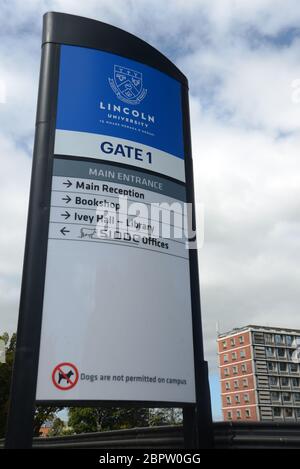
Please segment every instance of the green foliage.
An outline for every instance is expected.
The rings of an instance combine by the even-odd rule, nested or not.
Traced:
[[[8,349],[9,354],[10,352],[14,354],[16,347],[16,343],[17,337],[16,333],[13,333],[10,339],[10,340],[9,344]],[[7,335],[7,344],[9,340],[9,338],[8,333]]]
[[[10,341],[8,333],[3,333],[0,337],[5,342],[6,346],[6,363],[0,363],[0,438],[3,438],[5,436],[5,432],[7,419],[9,400],[11,382],[11,378],[13,365],[15,346],[16,340],[16,334],[12,335]]]
[[[101,409],[101,431],[120,429],[139,427],[143,427],[148,426],[148,409],[142,408],[120,407],[122,408],[105,408]]]
[[[40,436],[40,430],[42,426],[45,422],[53,422],[56,417],[56,412],[57,412],[62,409],[60,407],[48,406],[37,406],[35,410],[34,422],[33,431],[33,436],[37,437]]]
[[[176,408],[158,408],[154,409],[150,409],[149,414],[149,426],[153,426],[174,425],[178,425],[182,423],[182,409]]]
[[[5,345],[7,345],[9,341],[9,334],[6,332],[4,332],[2,336],[0,338],[4,341]]]
[[[65,435],[65,425],[63,421],[58,417],[55,417],[53,421],[52,427],[48,435],[53,437]]]
[[[148,426],[148,409],[138,408],[123,407],[121,408],[71,408],[69,411],[69,426],[73,429],[76,434],[80,433],[100,431],[106,431],[120,429]]]
[[[129,428],[151,426],[174,425],[178,425],[182,423],[182,410],[175,408],[150,409],[140,408],[123,407],[121,408],[71,408],[69,411],[69,419],[68,424],[75,434],[100,431],[106,431]]]
[[[70,408],[69,411],[69,416],[68,425],[73,429],[74,433],[78,434],[80,433],[95,432],[99,430],[99,423],[98,410],[95,408]]]
[[[14,357],[16,346],[16,335],[15,333],[9,338],[8,332],[4,332],[0,337],[6,343],[6,363],[0,363],[0,438],[4,438],[5,436],[7,418],[8,412],[10,391]],[[46,420],[51,420],[55,417],[55,413],[61,408],[55,407],[37,407],[35,412],[34,429],[34,436],[39,436],[41,426]]]

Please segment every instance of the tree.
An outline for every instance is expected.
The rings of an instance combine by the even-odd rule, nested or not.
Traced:
[[[6,363],[0,363],[0,438],[5,437],[6,425],[8,412],[11,381],[14,357],[16,346],[16,336],[15,332],[9,339],[9,333],[4,332],[0,337],[5,343],[6,357]],[[55,413],[61,408],[57,407],[45,407],[37,406],[35,413],[33,435],[35,436],[39,436],[41,426],[45,421],[53,419],[55,417]]]
[[[156,408],[154,409],[150,409],[149,414],[149,426],[153,426],[174,425],[178,425],[182,423],[182,408]]]
[[[33,436],[37,437],[40,436],[40,432],[42,425],[46,422],[50,422],[54,421],[56,417],[56,413],[61,409],[60,407],[48,406],[37,406],[35,410],[34,422],[33,431]]]
[[[148,409],[142,408],[137,408],[123,407],[121,408],[71,408],[69,411],[69,420],[68,425],[73,428],[75,433],[80,433],[100,431],[106,431],[120,429],[148,426]]]
[[[4,342],[6,346],[5,348],[6,358],[5,363],[0,363],[0,438],[3,438],[5,435],[6,426],[8,411],[11,380],[15,347],[15,342],[16,334],[13,334],[9,342],[9,336],[7,332],[1,335],[0,337]]]
[[[100,418],[97,408],[69,408],[69,415],[68,426],[71,427],[76,434],[92,432],[95,432],[100,430],[99,422]]]
[[[7,345],[9,341],[9,334],[6,332],[4,332],[0,338],[4,341],[5,345]]]
[[[52,427],[49,433],[49,436],[55,437],[56,436],[60,436],[64,435],[65,424],[64,423],[59,417],[55,417],[53,421]]]

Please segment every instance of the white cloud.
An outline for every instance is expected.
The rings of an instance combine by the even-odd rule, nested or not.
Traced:
[[[222,330],[251,323],[279,325],[284,327],[299,327],[298,313],[300,270],[300,223],[298,217],[300,206],[300,181],[298,149],[300,142],[300,135],[284,139],[278,139],[267,133],[229,126],[206,117],[204,112],[200,115],[192,100],[193,130],[193,139],[196,191],[197,199],[205,204],[205,246],[200,251],[200,267],[202,294],[202,308],[206,337],[211,337],[206,342],[207,352],[213,366],[215,353],[215,345],[214,341],[216,320]]]
[[[0,149],[1,161],[0,184],[0,218],[1,222],[0,235],[0,330],[8,330],[12,333],[16,328],[20,289],[21,272],[24,248],[26,223],[28,202],[29,184],[31,161],[24,151],[18,148],[12,141],[2,134],[0,134]]]

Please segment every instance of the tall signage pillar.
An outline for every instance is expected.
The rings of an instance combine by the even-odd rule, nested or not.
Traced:
[[[137,37],[101,22],[59,13],[47,13],[44,17],[42,56],[29,210],[16,352],[6,444],[7,448],[31,447],[34,405],[81,406],[100,406],[183,407],[185,442],[187,447],[203,448],[212,446],[211,411],[206,363],[203,354],[197,251],[189,248],[190,223],[195,229],[194,198],[187,79],[165,56]]]

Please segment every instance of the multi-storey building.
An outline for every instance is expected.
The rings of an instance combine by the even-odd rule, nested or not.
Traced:
[[[227,333],[218,335],[218,349],[221,385],[223,419],[227,421],[245,420],[250,421],[300,421],[300,330],[277,328],[250,325],[245,327],[231,330]]]

